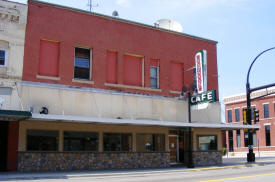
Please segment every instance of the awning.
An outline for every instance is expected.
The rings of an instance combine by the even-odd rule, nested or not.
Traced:
[[[28,111],[24,111],[12,110],[0,110],[0,120],[3,121],[18,121],[27,119],[31,117],[32,115],[32,113]]]
[[[28,120],[39,121],[44,121],[53,122],[51,121],[59,122],[63,122],[84,123],[104,124],[125,125],[130,125],[151,126],[156,126],[171,127],[184,128],[188,127],[197,128],[213,128],[225,130],[244,129],[258,129],[261,127],[258,125],[247,125],[227,124],[223,123],[219,124],[196,123],[175,122],[171,121],[165,121],[147,120],[143,120],[121,119],[105,118],[95,117],[84,117],[80,116],[58,115],[51,115],[37,114],[33,113],[32,116],[33,117]]]

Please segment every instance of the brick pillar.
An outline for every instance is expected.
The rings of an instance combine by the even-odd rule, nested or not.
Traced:
[[[7,170],[10,171],[16,171],[17,169],[18,151],[18,146],[19,128],[19,122],[17,121],[11,121],[9,122],[8,131],[8,144],[7,161]]]

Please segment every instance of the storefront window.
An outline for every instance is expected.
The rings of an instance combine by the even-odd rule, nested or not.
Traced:
[[[58,149],[58,131],[37,130],[27,130],[27,151],[57,151]]]
[[[165,135],[163,134],[137,134],[136,137],[136,144],[137,150],[138,152],[161,151],[165,151]]]
[[[88,132],[75,132],[65,131],[64,134],[64,151],[97,151],[98,149],[98,133]]]
[[[206,136],[198,136],[198,146],[199,150],[203,151],[212,150],[217,150],[217,136],[215,135],[208,135]]]
[[[132,135],[130,134],[112,133],[104,133],[103,137],[103,141],[104,151],[131,151],[132,149]]]

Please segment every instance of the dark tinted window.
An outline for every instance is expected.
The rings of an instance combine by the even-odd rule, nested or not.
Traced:
[[[264,104],[264,118],[269,118],[269,104]]]
[[[58,131],[37,130],[28,130],[27,133],[27,150],[30,151],[57,151],[58,149]]]
[[[228,122],[232,122],[232,110],[229,110],[227,111],[228,115]]]
[[[104,133],[103,137],[103,141],[104,151],[131,151],[132,149],[132,135],[130,134],[112,133]]]
[[[75,52],[74,69],[74,78],[78,79],[82,79],[89,80],[90,78],[90,49],[79,48],[75,48]]]
[[[5,65],[5,51],[4,50],[0,50],[0,65]]]
[[[64,151],[97,151],[98,149],[98,133],[88,132],[73,132],[65,131],[64,134]]]

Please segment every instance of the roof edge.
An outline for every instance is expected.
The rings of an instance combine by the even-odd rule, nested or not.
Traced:
[[[45,2],[38,0],[28,0],[28,3],[31,2],[43,4],[56,7],[70,10],[74,11],[88,14],[101,17],[104,18],[113,20],[118,21],[135,25],[144,27],[149,28],[156,30],[162,31],[187,37],[196,39],[205,41],[210,42],[217,44],[218,42],[213,40],[189,34],[168,30],[163,28],[159,28],[149,25],[133,21],[120,18],[117,18],[110,16],[98,13],[88,11],[80,9],[67,6],[56,4]]]

